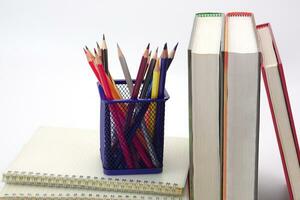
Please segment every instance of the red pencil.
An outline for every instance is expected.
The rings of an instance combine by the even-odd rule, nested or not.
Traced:
[[[119,141],[126,164],[128,168],[133,168],[134,166],[130,151],[122,130],[122,124],[120,118],[120,116],[116,113],[120,113],[120,111],[118,107],[112,104],[111,106],[112,112],[112,116],[114,119],[116,123],[116,130]],[[103,88],[105,94],[108,99],[113,99],[111,91],[109,87],[108,78],[103,68],[102,62],[99,56],[96,55],[95,62],[99,71],[99,76],[101,85]]]
[[[100,77],[98,71],[95,66],[91,55],[90,56],[90,52],[85,49],[83,49],[84,51],[89,64],[92,69],[94,73],[97,78],[97,79],[101,84],[100,80]]]

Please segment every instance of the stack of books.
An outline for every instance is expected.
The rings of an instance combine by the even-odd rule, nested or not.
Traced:
[[[300,153],[281,62],[271,29],[269,24],[260,25],[256,27],[253,13],[235,12],[226,14],[220,13],[198,13],[195,18],[188,51],[189,71],[189,105],[190,127],[190,175],[191,199],[220,200],[234,200],[238,199],[253,200],[258,198],[258,167],[260,84],[260,73],[262,65],[263,77],[268,97],[279,147],[288,188],[290,193],[290,199],[300,200]]]
[[[96,131],[80,129],[48,127],[41,127],[36,132],[17,157],[3,174],[3,180],[5,184],[0,194],[0,199],[97,199],[107,199],[120,200],[128,199],[183,200],[188,200],[188,188],[186,184],[188,174],[189,162],[189,158],[188,139],[184,138],[165,137],[164,170],[159,174],[110,176],[104,175],[99,153],[99,133]],[[172,153],[175,146],[176,148],[176,154]]]

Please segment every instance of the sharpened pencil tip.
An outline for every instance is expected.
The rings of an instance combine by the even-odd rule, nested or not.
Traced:
[[[95,48],[94,47],[94,52],[96,56],[97,54],[97,52]]]
[[[158,53],[158,51],[159,47],[157,47],[155,52]]]
[[[100,48],[100,44],[99,46],[98,42],[96,42],[97,46],[97,48],[101,49]]]
[[[124,57],[120,47],[118,43],[117,44],[117,49],[119,58],[120,57]]]
[[[164,48],[162,49],[167,50],[167,42],[166,44],[165,42],[164,47]]]
[[[148,49],[148,51],[150,47],[150,43],[149,42],[146,49]]]
[[[105,34],[103,34],[103,40],[105,40]]]
[[[85,46],[86,50],[89,50],[87,46]]]
[[[87,52],[85,48],[83,48],[83,49],[86,55]]]
[[[174,48],[174,51],[178,50],[177,49],[177,47],[179,43],[178,41]]]

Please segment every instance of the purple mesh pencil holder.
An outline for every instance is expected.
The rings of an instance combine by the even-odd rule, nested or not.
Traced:
[[[108,175],[142,174],[150,174],[162,172],[163,164],[164,128],[165,102],[170,98],[166,90],[163,99],[153,99],[149,98],[143,99],[130,99],[130,93],[126,83],[124,80],[117,80],[115,83],[123,99],[113,100],[109,100],[106,98],[102,87],[98,83],[98,87],[101,100],[100,115],[100,149],[101,157],[104,173]]]

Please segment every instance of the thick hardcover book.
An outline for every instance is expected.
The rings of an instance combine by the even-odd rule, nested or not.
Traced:
[[[198,13],[195,17],[188,53],[188,58],[189,64],[188,68],[189,74],[189,101],[190,145],[190,157],[191,165],[190,174],[191,198],[196,200],[200,199],[221,200],[221,165],[222,161],[221,157],[222,133],[222,119],[223,115],[222,103],[223,97],[222,93],[223,89],[223,69],[224,33],[224,13]]]
[[[235,12],[226,14],[225,25],[225,46],[224,69],[224,119],[223,152],[223,200],[255,200],[259,197],[257,195],[258,175],[259,120],[260,78],[260,54],[258,48],[257,34],[253,15],[251,13],[239,12]]]
[[[287,185],[291,200],[300,200],[300,154],[298,141],[290,103],[283,68],[279,53],[270,24],[262,24],[257,26],[258,33],[260,40],[262,56],[262,73],[265,87],[271,112],[276,135],[280,153],[282,162]]]

